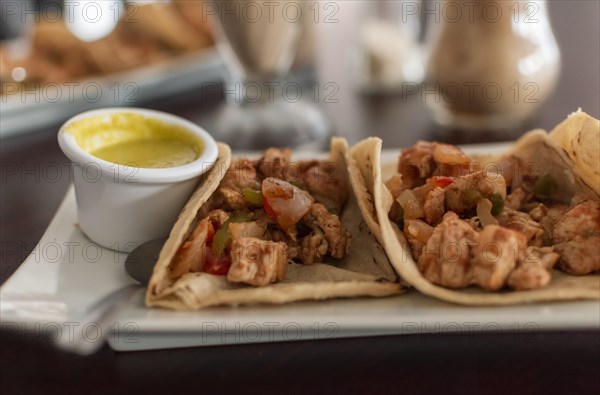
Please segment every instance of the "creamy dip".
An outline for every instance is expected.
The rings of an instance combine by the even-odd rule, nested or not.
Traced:
[[[67,132],[73,135],[77,143],[83,150],[96,157],[117,164],[145,168],[165,168],[181,166],[192,162],[200,156],[204,149],[204,143],[200,138],[181,126],[167,123],[159,120],[132,113],[116,113],[118,114],[101,115],[84,119],[73,123],[66,128]]]

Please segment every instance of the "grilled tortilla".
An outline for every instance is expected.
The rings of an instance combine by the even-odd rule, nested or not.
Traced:
[[[379,297],[397,294],[404,290],[383,249],[365,224],[357,204],[357,200],[349,185],[345,158],[347,143],[342,139],[332,139],[330,159],[337,169],[348,191],[339,191],[341,196],[347,194],[348,198],[339,213],[339,219],[350,241],[342,258],[332,258],[333,254],[340,255],[343,251],[331,252],[331,244],[323,259],[307,257],[288,259],[271,272],[262,265],[258,268],[243,266],[234,251],[248,238],[240,238],[224,245],[222,229],[227,226],[232,235],[236,225],[259,222],[266,212],[270,216],[266,240],[255,242],[265,247],[260,250],[279,251],[269,256],[273,259],[280,259],[282,250],[284,256],[292,256],[291,248],[298,245],[287,237],[292,237],[299,241],[301,236],[293,226],[283,228],[290,234],[281,236],[283,230],[277,226],[284,222],[281,216],[286,207],[267,207],[262,196],[264,207],[250,192],[246,197],[260,208],[251,213],[249,218],[238,217],[234,222],[233,217],[240,214],[230,212],[228,221],[215,225],[215,218],[222,214],[218,207],[219,195],[225,193],[225,183],[231,181],[231,174],[227,170],[235,171],[234,165],[244,166],[244,162],[232,162],[229,146],[219,144],[219,156],[215,165],[206,175],[201,185],[183,209],[160,255],[147,289],[146,305],[183,310],[190,310],[219,305],[235,305],[265,303],[270,304],[281,304],[304,300],[316,300],[332,298],[366,296]],[[193,244],[200,240],[200,250],[213,257],[188,264],[182,258]],[[265,182],[285,184],[286,188],[294,190],[295,196],[305,192],[280,180],[266,178],[261,181],[265,192]],[[223,269],[218,263],[227,253],[231,254],[230,266]],[[214,226],[216,232],[209,237],[206,229]],[[207,262],[215,262],[214,254],[218,254],[217,264],[209,267]],[[280,236],[275,237],[273,227]],[[264,264],[271,264],[272,260],[268,259]],[[318,233],[322,230],[309,230]],[[311,261],[304,264],[303,259]],[[275,209],[282,211],[274,213]]]
[[[432,271],[432,266],[415,256],[415,246],[410,244],[402,229],[406,224],[389,219],[396,200],[385,183],[392,174],[382,174],[381,153],[381,139],[371,138],[361,142],[348,151],[349,175],[363,183],[363,193],[359,193],[359,205],[374,234],[380,237],[392,264],[401,278],[422,293],[442,300],[465,305],[502,305],[548,301],[583,299],[600,299],[600,276],[598,272],[600,255],[598,205],[600,198],[598,172],[599,121],[580,111],[573,114],[549,134],[540,130],[530,132],[517,141],[510,151],[500,156],[483,158],[480,165],[484,167],[492,163],[502,163],[503,158],[514,158],[527,165],[530,172],[527,176],[539,180],[549,174],[553,180],[552,204],[572,205],[568,211],[560,213],[560,235],[557,226],[545,237],[538,231],[539,243],[546,243],[549,236],[551,247],[543,247],[550,257],[560,255],[551,274],[551,281],[540,286],[537,274],[525,276],[526,281],[538,281],[534,289],[520,289],[518,284],[497,281],[499,277],[487,276],[487,282],[473,284],[473,255],[482,254],[480,243],[468,241],[464,246],[470,255],[462,256],[468,264],[459,269],[464,271],[456,274],[456,267],[448,266],[456,256],[437,262],[439,271]],[[523,236],[492,224],[481,226],[479,218],[468,218],[471,208],[458,215],[452,212],[431,220],[431,226],[423,219],[418,222],[435,229],[444,225],[448,235],[466,234],[482,238],[483,230],[489,235],[492,231],[504,232],[521,240]],[[587,259],[587,267],[581,268],[568,262],[574,253]],[[433,177],[449,195],[447,183],[456,182],[458,178]],[[503,225],[501,216],[527,214],[504,208],[495,218]],[[439,247],[445,240],[430,241],[419,251],[424,254],[432,247]],[[582,251],[567,243],[556,243],[570,233]],[[501,182],[512,186],[512,193],[519,184],[517,180],[503,177]],[[524,264],[519,261],[507,270],[515,270]],[[493,274],[505,279],[509,272]],[[446,194],[445,207],[453,204]],[[569,227],[568,221],[575,221],[576,225]],[[508,199],[504,204],[516,204]],[[568,274],[577,271],[578,275]]]

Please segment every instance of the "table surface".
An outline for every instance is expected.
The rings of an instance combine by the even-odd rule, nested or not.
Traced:
[[[105,346],[99,353],[89,357],[81,357],[58,352],[40,339],[2,330],[0,357],[0,390],[3,394],[48,392],[53,393],[172,392],[179,387],[190,391],[231,390],[238,388],[246,392],[309,391],[330,392],[334,389],[350,392],[461,393],[472,391],[483,394],[508,393],[600,393],[600,332],[544,332],[528,334],[475,334],[463,335],[433,334],[270,344],[261,344],[129,353],[116,353]],[[57,124],[45,129],[1,141],[2,181],[0,208],[1,261],[0,284],[5,282],[36,245],[57,208],[69,184],[68,161],[61,153],[56,141]],[[495,141],[515,138],[527,128],[509,133],[468,135],[440,132],[432,123],[425,105],[416,98],[406,100],[400,95],[359,96],[355,93],[349,68],[333,62],[320,65],[320,79],[338,84],[337,103],[321,103],[338,133],[347,137],[351,143],[369,135],[381,136],[386,147],[406,146],[420,139],[437,139],[454,143]],[[550,13],[563,58],[563,66],[558,88],[530,125],[549,129],[579,106],[597,118],[600,114],[600,5],[595,1],[550,1]],[[164,110],[186,117],[200,124],[220,104],[219,97],[207,96],[198,91],[189,92],[159,101],[141,103],[146,107]],[[324,45],[331,59],[342,58],[348,47],[341,35],[328,38]]]

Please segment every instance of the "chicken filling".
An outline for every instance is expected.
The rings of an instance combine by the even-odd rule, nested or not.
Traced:
[[[229,282],[263,286],[284,280],[289,262],[295,262],[307,265],[322,262],[327,258],[344,258],[348,252],[351,244],[351,236],[340,221],[339,215],[348,198],[348,186],[341,169],[336,168],[334,163],[326,161],[291,162],[291,151],[271,148],[257,161],[243,159],[233,162],[215,193],[199,211],[197,225],[177,252],[170,266],[170,276],[176,279],[189,272],[201,272],[225,276]]]
[[[497,163],[483,167],[455,146],[432,142],[420,142],[400,154],[398,173],[385,183],[395,199],[388,216],[403,232],[408,241],[417,264],[425,278],[435,284],[450,288],[463,288],[473,285],[492,291],[503,289],[528,290],[543,287],[550,283],[554,266],[572,275],[585,275],[600,270],[600,202],[575,196],[569,206],[553,200],[553,192],[556,187],[551,174],[531,174],[528,167],[512,156],[501,158]]]

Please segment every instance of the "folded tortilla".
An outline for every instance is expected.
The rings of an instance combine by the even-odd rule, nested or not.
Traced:
[[[357,144],[348,152],[349,172],[351,176],[360,177],[365,181],[364,193],[359,194],[359,204],[368,224],[373,227],[373,233],[380,236],[391,263],[401,278],[420,292],[435,298],[463,305],[503,305],[549,301],[584,299],[600,299],[600,275],[573,276],[554,269],[551,284],[544,288],[526,291],[517,291],[489,292],[474,286],[465,289],[455,290],[435,285],[423,277],[413,257],[407,241],[399,228],[387,217],[394,199],[383,181],[393,174],[384,175],[382,171],[381,156],[382,141],[377,138],[369,138]],[[599,165],[598,146],[600,142],[599,121],[582,112],[576,112],[555,128],[550,134],[540,130],[529,132],[516,142],[509,152],[527,163],[533,164],[540,172],[552,174],[561,192],[559,199],[568,203],[576,193],[600,201],[598,173]],[[493,161],[494,157],[489,157],[485,160]]]
[[[600,193],[600,120],[594,118],[579,109],[579,110],[569,115],[567,119],[557,126],[550,132],[549,137],[551,143],[555,145],[560,152],[563,159],[568,164],[575,178],[575,182],[579,185],[581,189],[595,194],[597,199]]]
[[[197,213],[203,205],[217,189],[231,163],[231,150],[225,144],[219,144],[219,154],[216,164],[204,177],[199,187],[183,209],[160,253],[147,289],[146,298],[146,305],[183,310],[190,310],[220,305],[235,305],[264,303],[271,304],[281,304],[304,300],[317,300],[333,298],[366,296],[380,297],[398,294],[404,291],[405,287],[398,282],[398,277],[391,265],[382,247],[371,233],[361,215],[355,195],[352,192],[339,218],[352,236],[351,251],[341,260],[331,259],[323,263],[316,263],[311,265],[289,264],[285,279],[281,282],[262,287],[256,287],[228,282],[226,277],[199,272],[188,273],[177,279],[169,278],[169,266],[179,248],[198,223]],[[347,144],[344,139],[334,138],[331,145],[330,158],[347,178],[345,155],[347,151]]]

